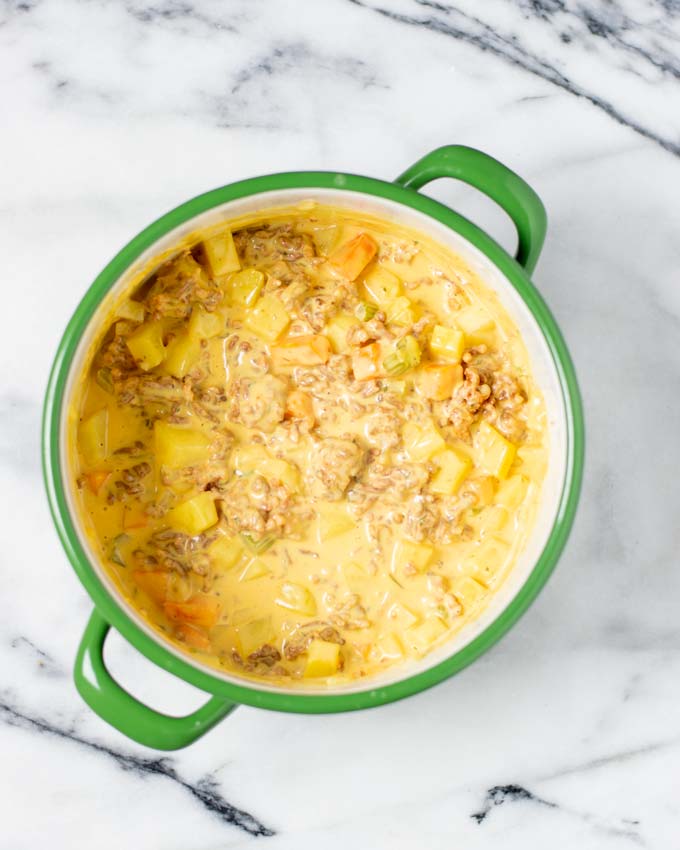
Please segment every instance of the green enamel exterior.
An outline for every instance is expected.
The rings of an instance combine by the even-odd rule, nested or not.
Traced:
[[[563,549],[574,520],[583,472],[584,430],[581,400],[573,365],[559,328],[528,276],[538,258],[546,231],[545,211],[537,195],[523,180],[496,160],[474,149],[449,145],[425,156],[393,183],[362,176],[324,172],[281,173],[244,180],[200,195],[163,215],[128,243],[96,278],[70,320],[57,351],[47,389],[43,414],[43,471],[52,516],[68,558],[96,606],[78,651],[74,673],[76,685],[83,698],[100,716],[130,738],[157,749],[178,749],[197,739],[241,703],[282,712],[327,713],[368,708],[404,698],[434,685],[462,670],[497,642],[529,607],[551,574]],[[65,386],[78,343],[102,298],[139,255],[166,233],[202,213],[225,202],[265,192],[300,188],[349,190],[377,196],[422,212],[457,232],[484,253],[511,282],[535,318],[548,345],[561,386],[566,414],[566,471],[559,506],[548,541],[525,584],[507,608],[467,646],[431,668],[394,683],[355,693],[304,694],[259,690],[256,685],[229,683],[176,657],[161,641],[152,639],[124,611],[98,577],[80,543],[67,504],[60,454],[59,433]],[[150,660],[212,696],[202,708],[187,717],[171,717],[152,710],[127,693],[108,673],[102,656],[105,637],[112,626]],[[518,231],[518,253],[515,260],[480,228],[442,204],[418,193],[417,189],[439,177],[451,177],[469,183],[493,198],[511,217]]]

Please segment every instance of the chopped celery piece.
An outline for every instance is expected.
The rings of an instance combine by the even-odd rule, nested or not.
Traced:
[[[110,394],[114,394],[114,385],[112,377],[112,373],[110,368],[105,367],[97,370],[95,378],[98,385],[105,391]]]
[[[272,535],[268,535],[257,540],[254,539],[250,534],[243,533],[239,536],[247,548],[252,552],[256,554],[261,554],[268,550],[275,542],[276,538]]]
[[[357,306],[355,310],[355,315],[362,321],[368,321],[374,317],[378,311],[378,307],[374,304],[362,300]]]
[[[421,357],[421,349],[415,337],[409,335],[399,340],[396,346],[395,351],[386,358],[383,363],[383,367],[388,375],[395,377],[405,373],[419,364]]]
[[[112,542],[109,555],[110,560],[120,566],[127,567],[121,551],[122,548],[130,539],[129,535],[122,533],[115,537]]]

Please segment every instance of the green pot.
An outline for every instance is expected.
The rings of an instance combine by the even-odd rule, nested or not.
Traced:
[[[149,226],[121,250],[94,281],[70,321],[59,346],[47,388],[43,424],[43,461],[45,482],[53,518],[68,557],[95,605],[77,654],[74,679],[79,692],[92,709],[127,736],[150,747],[166,750],[181,748],[195,741],[240,704],[282,711],[309,713],[349,711],[383,704],[420,692],[455,674],[488,650],[525,612],[553,570],[572,526],[582,478],[584,439],[581,403],[573,366],[560,331],[530,279],[544,241],[547,221],[541,200],[523,180],[493,158],[473,149],[451,145],[429,153],[392,183],[362,176],[324,172],[283,173],[253,178],[210,191],[175,208]],[[73,476],[66,453],[67,412],[75,378],[82,370],[88,342],[103,319],[103,301],[154,256],[192,230],[245,212],[260,210],[309,198],[379,215],[425,232],[465,257],[497,293],[522,332],[548,407],[551,447],[549,468],[535,532],[520,561],[480,618],[448,644],[426,657],[363,683],[323,689],[289,690],[238,678],[199,663],[154,632],[118,592],[89,547],[75,511]],[[110,676],[103,659],[103,643],[111,626],[154,663],[211,695],[203,707],[187,717],[171,717],[149,708],[130,695]],[[514,259],[483,231],[451,209],[417,192],[423,185],[442,176],[461,180],[484,192],[504,209],[516,225],[519,246]]]

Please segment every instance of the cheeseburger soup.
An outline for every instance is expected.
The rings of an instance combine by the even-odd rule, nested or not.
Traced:
[[[531,530],[548,454],[546,415],[520,335],[490,289],[455,255],[413,231],[359,214],[310,203],[253,216],[183,243],[111,310],[78,391],[75,443],[78,500],[90,536],[108,572],[135,609],[166,638],[204,663],[279,686],[356,681],[409,658],[420,658],[476,618],[511,569]]]

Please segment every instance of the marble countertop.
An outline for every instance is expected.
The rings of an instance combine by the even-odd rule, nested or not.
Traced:
[[[1,286],[9,298],[1,342],[0,461],[2,612],[0,619],[0,848],[149,848],[384,848],[680,848],[680,541],[677,482],[680,459],[680,7],[677,0],[345,0],[294,3],[290,0],[97,0],[7,0],[0,9],[0,90],[2,94],[0,189]],[[164,756],[131,743],[90,713],[74,690],[70,668],[91,604],[60,548],[46,507],[39,462],[39,412],[50,363],[65,323],[94,275],[122,244],[158,215],[191,195],[245,176],[290,169],[338,169],[391,179],[425,152],[444,143],[466,143],[491,153],[523,175],[545,200],[550,232],[535,278],[565,331],[580,377],[587,414],[588,460],[581,510],[561,564],[537,603],[505,639],[470,669],[425,694],[369,712],[304,718],[243,708],[190,749]],[[114,673],[150,704],[176,714],[201,704],[201,694],[152,666],[116,636],[107,654]],[[500,212],[470,189],[444,181],[430,190],[512,246],[512,228]]]

